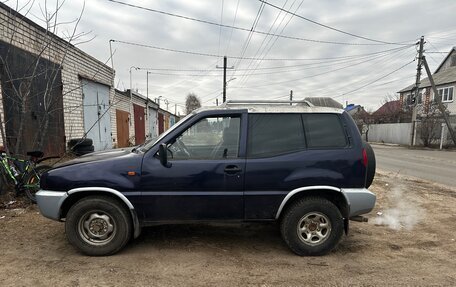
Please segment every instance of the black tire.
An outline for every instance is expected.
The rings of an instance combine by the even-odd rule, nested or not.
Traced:
[[[87,154],[94,152],[94,146],[78,146],[73,149],[74,155],[75,153],[78,157],[79,156]]]
[[[39,191],[40,187],[40,179],[42,174],[47,171],[51,169],[53,167],[46,165],[39,165],[41,166],[37,166],[33,169],[27,174],[25,176],[23,180],[23,188],[26,195],[33,203],[36,203],[36,198],[35,194]]]
[[[376,170],[376,161],[375,154],[370,144],[365,142],[364,144],[364,148],[365,148],[368,161],[366,180],[365,188],[366,187],[367,189],[372,183],[374,179]]]
[[[93,140],[89,138],[76,138],[68,141],[68,147],[72,148],[76,146],[92,146],[93,144]]]
[[[292,251],[298,255],[303,256],[318,256],[326,254],[336,247],[343,235],[344,225],[342,216],[338,208],[331,202],[323,198],[315,197],[307,197],[299,200],[292,204],[285,212],[282,218],[280,226],[282,237],[285,242]],[[312,217],[312,215],[320,216],[320,218]],[[299,227],[301,227],[301,232],[297,232]],[[319,236],[324,237],[316,241]],[[322,227],[326,221],[326,227]],[[308,232],[311,236],[307,236]]]
[[[101,256],[114,254],[121,250],[127,243],[131,237],[132,229],[132,223],[130,213],[118,201],[110,197],[104,196],[90,196],[82,199],[77,202],[71,207],[66,216],[65,229],[68,240],[75,247],[84,254],[92,256]],[[96,238],[97,231],[101,233],[105,232],[106,238]],[[86,228],[91,225],[91,231]],[[112,228],[112,231],[108,230]]]

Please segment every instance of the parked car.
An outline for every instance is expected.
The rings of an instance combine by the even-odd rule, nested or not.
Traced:
[[[45,173],[41,179],[41,189],[36,196],[41,213],[51,219],[65,221],[65,230],[69,242],[82,252],[89,255],[111,255],[122,249],[132,237],[138,237],[142,227],[159,224],[180,224],[199,222],[256,222],[274,221],[279,224],[283,239],[292,251],[299,255],[324,255],[335,247],[349,228],[349,220],[366,221],[362,216],[373,209],[377,197],[367,189],[372,182],[375,171],[375,157],[369,145],[362,142],[358,129],[351,117],[341,109],[264,102],[244,103],[231,102],[215,108],[202,108],[189,114],[156,140],[139,147],[93,153],[68,162]]]

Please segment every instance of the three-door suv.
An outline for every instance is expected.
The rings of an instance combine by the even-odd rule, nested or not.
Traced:
[[[367,190],[373,179],[375,171],[375,158],[369,145],[363,142],[356,126],[350,115],[340,109],[316,107],[304,102],[296,103],[247,102],[227,102],[217,108],[203,108],[189,114],[156,140],[134,148],[97,152],[68,162],[45,173],[41,179],[41,189],[36,196],[41,213],[48,218],[64,221],[67,238],[77,249],[88,255],[107,255],[116,253],[124,247],[130,239],[139,236],[141,227],[150,225],[198,222],[254,222],[275,221],[279,223],[284,241],[295,254],[302,255],[323,255],[334,248],[348,229],[349,219],[364,221],[361,215],[371,211],[375,203],[375,195]]]

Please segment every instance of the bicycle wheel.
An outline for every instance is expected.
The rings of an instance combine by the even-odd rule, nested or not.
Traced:
[[[53,167],[45,165],[41,165],[34,168],[25,176],[23,181],[24,183],[23,187],[26,194],[29,199],[34,203],[36,203],[36,199],[35,194],[39,191],[40,187],[40,178],[43,173],[52,168]]]

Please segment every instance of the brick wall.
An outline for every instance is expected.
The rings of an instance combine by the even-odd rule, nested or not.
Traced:
[[[41,56],[54,63],[61,64],[62,68],[64,123],[66,139],[81,137],[84,135],[84,123],[81,78],[104,84],[110,87],[110,95],[111,103],[114,98],[114,88],[112,88],[114,80],[114,70],[81,50],[73,46],[66,41],[48,32],[31,21],[11,10],[4,4],[0,3],[0,40],[1,40],[36,55],[41,54]],[[115,137],[116,130],[115,121],[115,109],[111,108],[111,122],[114,118],[114,124],[112,127],[113,137]],[[1,93],[0,94],[0,111],[3,111]]]

